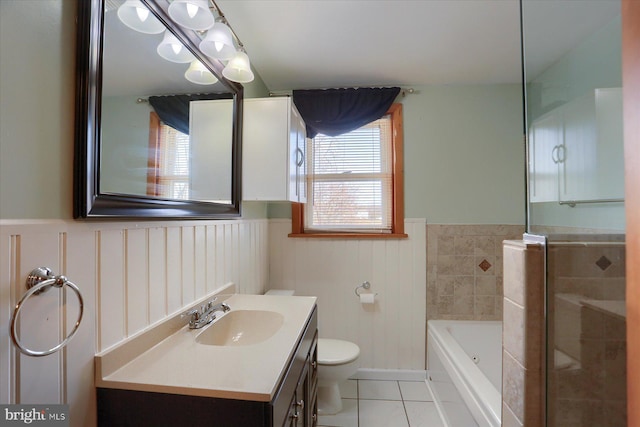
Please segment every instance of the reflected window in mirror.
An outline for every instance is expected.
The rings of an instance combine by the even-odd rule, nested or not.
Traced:
[[[179,131],[161,122],[157,114],[153,111],[150,115],[150,141],[147,178],[147,195],[171,199],[188,200],[190,196],[190,146],[189,135]]]

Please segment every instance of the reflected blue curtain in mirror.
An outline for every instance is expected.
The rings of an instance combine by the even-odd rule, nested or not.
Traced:
[[[330,136],[335,136],[352,131],[380,118],[386,113],[400,91],[400,87],[389,87],[385,88],[349,88],[314,90],[293,90],[293,101],[305,122],[308,138],[313,138],[319,133]]]
[[[163,123],[185,134],[189,135],[189,105],[191,101],[199,100],[232,99],[232,94],[193,94],[191,95],[179,95],[151,96],[148,98],[150,104],[154,109]]]

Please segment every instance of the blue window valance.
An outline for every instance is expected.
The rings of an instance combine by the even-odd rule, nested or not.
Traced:
[[[400,87],[388,87],[384,88],[350,88],[311,90],[293,90],[293,100],[306,125],[307,137],[312,138],[319,133],[331,136],[336,136],[354,130],[380,118],[386,113],[400,91]]]
[[[150,96],[148,99],[150,104],[154,109],[163,123],[185,134],[189,135],[189,105],[191,101],[200,100],[227,99],[233,98],[231,94],[192,94],[190,95],[178,95]]]

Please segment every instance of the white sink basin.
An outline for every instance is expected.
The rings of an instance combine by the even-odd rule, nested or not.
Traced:
[[[273,311],[255,310],[232,310],[209,326],[196,337],[196,342],[206,345],[221,346],[243,346],[256,344],[265,341],[276,333],[282,327],[285,317],[281,314]]]

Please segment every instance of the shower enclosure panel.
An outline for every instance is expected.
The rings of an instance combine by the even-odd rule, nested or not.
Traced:
[[[626,426],[626,332],[624,295],[625,291],[625,246],[622,236],[599,236],[581,236],[585,239],[597,238],[601,240],[580,240],[580,236],[572,236],[572,241],[548,241],[547,270],[547,427],[605,426],[609,427]]]

